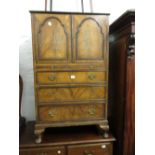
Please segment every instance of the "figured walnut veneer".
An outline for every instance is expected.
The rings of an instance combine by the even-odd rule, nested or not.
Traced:
[[[50,12],[52,13],[40,12],[31,12],[32,22],[33,57],[34,67],[35,98],[36,104],[36,120],[35,133],[38,137],[37,142],[41,142],[41,134],[45,129],[46,127],[67,126],[76,125],[99,124],[102,130],[108,130],[107,112],[108,82],[108,33],[109,29],[108,20],[108,16],[104,14],[94,14],[58,13]]]

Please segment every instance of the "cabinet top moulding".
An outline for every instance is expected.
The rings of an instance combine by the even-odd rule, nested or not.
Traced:
[[[38,11],[30,10],[30,13],[39,13],[43,14],[41,13],[50,14],[74,14],[79,15],[77,14],[82,15],[105,15],[109,16],[111,14],[109,13],[96,13],[92,12],[94,13],[90,12],[70,12],[56,11]]]
[[[117,31],[126,25],[130,23],[136,22],[135,21],[135,10],[128,10],[123,14],[110,25],[110,33],[115,33],[113,32]]]

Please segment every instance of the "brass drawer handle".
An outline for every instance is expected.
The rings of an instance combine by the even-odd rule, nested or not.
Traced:
[[[84,155],[95,155],[92,153],[84,153]]]
[[[94,155],[92,152],[84,151],[84,155]]]
[[[89,69],[95,69],[95,66],[89,66]]]
[[[56,116],[56,112],[49,111],[48,114],[51,118],[52,117]]]
[[[49,155],[46,153],[37,153],[37,155]]]
[[[88,77],[90,80],[94,80],[96,77],[96,75],[92,73],[90,73],[89,72]]]
[[[89,115],[95,115],[96,113],[96,109],[89,109],[88,111]]]
[[[56,78],[55,74],[52,74],[48,76],[48,78],[50,81],[54,81]]]

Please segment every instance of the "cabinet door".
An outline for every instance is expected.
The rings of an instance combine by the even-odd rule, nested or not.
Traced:
[[[74,61],[77,62],[98,62],[96,61],[103,62],[105,59],[106,61],[106,56],[108,49],[107,45],[108,39],[108,20],[106,16],[102,15],[96,15],[98,16],[92,15],[74,15],[72,16],[73,20],[73,45]]]
[[[44,13],[44,14],[43,14],[36,13],[32,14],[32,28],[33,44],[34,58],[36,59],[37,63],[51,63],[56,62],[60,63],[69,61],[70,55],[70,29],[70,15],[52,14],[48,14]]]

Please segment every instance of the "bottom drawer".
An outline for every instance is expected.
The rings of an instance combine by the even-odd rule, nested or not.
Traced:
[[[19,153],[19,155],[65,155],[65,148],[63,147],[53,147],[51,148],[41,148],[27,149],[21,149]]]
[[[61,121],[76,121],[89,120],[104,119],[105,117],[105,104],[83,104],[79,105],[69,105],[47,106],[39,107],[39,117],[41,121],[50,121],[54,122]]]
[[[73,146],[73,145],[68,147],[68,155],[112,155],[112,144],[108,143],[103,143],[99,144],[93,144],[77,145]]]

